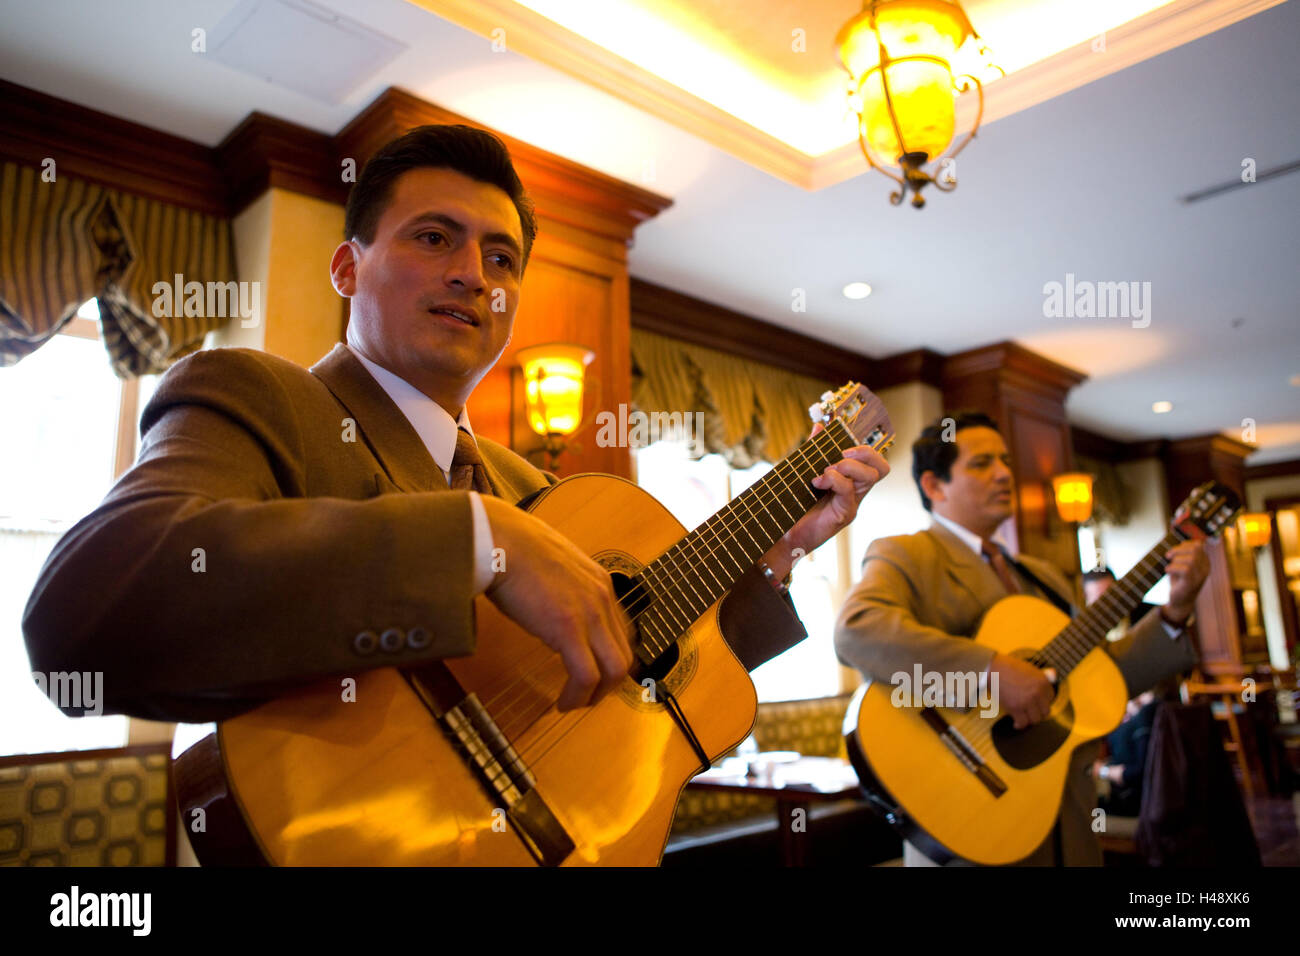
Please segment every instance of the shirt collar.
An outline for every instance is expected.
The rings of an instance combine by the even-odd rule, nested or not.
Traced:
[[[936,513],[931,513],[932,520],[953,533],[978,556],[982,556],[982,540],[978,535],[961,525]],[[996,534],[991,540],[997,544],[1014,557],[1015,553]]]
[[[458,428],[463,428],[473,436],[467,410],[463,407],[459,420],[453,420],[450,414],[437,403],[405,380],[383,367],[375,363],[348,346],[351,351],[398,407],[417,433],[437,465],[445,474],[450,472],[456,446]]]

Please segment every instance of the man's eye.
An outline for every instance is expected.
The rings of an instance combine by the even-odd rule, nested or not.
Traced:
[[[502,253],[495,253],[489,257],[498,261],[499,266],[509,271],[513,271],[514,263],[513,257],[508,254]]]
[[[423,238],[429,236],[433,236],[444,242],[446,241],[445,237],[440,232],[432,231],[426,231],[418,234],[417,238]]]

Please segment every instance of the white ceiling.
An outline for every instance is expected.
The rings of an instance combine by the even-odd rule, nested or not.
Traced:
[[[1256,422],[1254,464],[1300,456],[1300,389],[1287,383],[1300,372],[1300,299],[1295,290],[1300,232],[1300,173],[1250,185],[1187,207],[1177,197],[1237,177],[1247,156],[1262,170],[1300,158],[1300,6],[1292,1],[986,127],[959,159],[961,186],[951,195],[932,194],[924,211],[888,204],[889,181],[872,172],[813,194],[786,184],[621,101],[511,52],[493,52],[489,42],[400,0],[327,0],[324,5],[409,47],[335,106],[240,73],[189,49],[193,28],[213,29],[239,0],[1,1],[0,77],[213,146],[253,109],[333,134],[388,85],[398,85],[513,136],[673,198],[674,207],[640,228],[630,258],[632,275],[876,356],[925,346],[945,354],[1009,338],[1090,375],[1069,399],[1070,420],[1118,438],[1178,437],[1220,431],[1240,438],[1243,419]],[[1136,329],[1128,319],[1044,319],[1042,287],[1069,274],[1079,280],[1151,282],[1151,323]],[[858,278],[874,285],[869,299],[851,303],[838,290]],[[794,289],[806,290],[807,313],[790,311]],[[1150,412],[1157,399],[1175,403],[1170,415]]]

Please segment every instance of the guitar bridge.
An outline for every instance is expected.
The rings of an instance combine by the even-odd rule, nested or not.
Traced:
[[[996,797],[1000,797],[1008,788],[998,775],[994,772],[960,732],[955,729],[945,718],[932,708],[923,707],[920,716],[962,764],[970,772]]]
[[[445,665],[437,662],[404,671],[404,676],[447,735],[460,751],[492,801],[503,806],[507,817],[531,854],[541,866],[557,866],[573,852],[575,844],[537,790],[536,779],[476,695],[467,693]]]

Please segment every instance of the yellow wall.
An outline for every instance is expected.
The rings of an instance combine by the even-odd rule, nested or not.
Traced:
[[[327,353],[339,339],[343,302],[329,282],[329,261],[342,236],[344,212],[342,206],[280,189],[271,189],[234,219],[234,236],[240,280],[260,282],[260,313],[256,325],[246,329],[234,322],[210,334],[207,346],[237,346],[261,349],[307,367]]]

